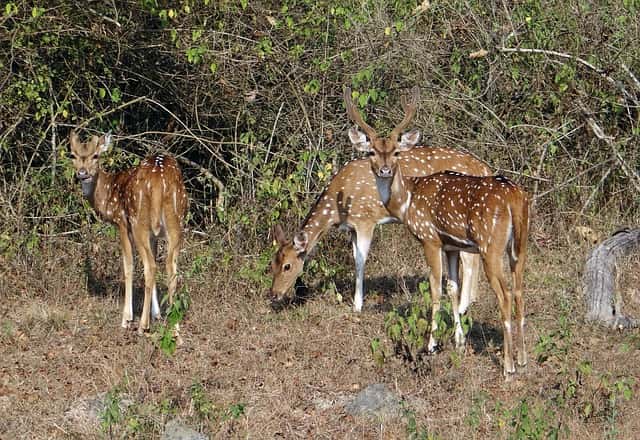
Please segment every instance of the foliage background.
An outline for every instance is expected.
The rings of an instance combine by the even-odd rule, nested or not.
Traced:
[[[4,246],[18,246],[34,232],[41,237],[75,230],[90,214],[80,208],[66,151],[68,132],[76,125],[91,133],[114,130],[119,147],[106,161],[111,168],[121,168],[154,149],[166,149],[205,168],[224,183],[224,212],[214,210],[218,187],[198,169],[185,163],[193,202],[193,226],[202,229],[221,226],[236,235],[262,236],[277,218],[299,219],[330,173],[354,154],[344,134],[348,125],[341,98],[344,85],[352,85],[369,120],[384,132],[399,119],[398,97],[410,86],[419,84],[423,98],[415,126],[421,128],[426,144],[447,145],[469,150],[495,168],[521,182],[533,192],[541,218],[591,223],[613,215],[619,223],[638,217],[638,106],[640,61],[638,2],[633,0],[611,2],[604,7],[583,0],[560,4],[535,0],[479,2],[353,1],[146,1],[78,2],[5,2],[0,23],[0,115],[2,234]],[[585,118],[591,116],[614,141],[619,156],[590,130]],[[571,57],[500,51],[504,48],[554,50]],[[577,56],[589,62],[597,71],[575,60]]]

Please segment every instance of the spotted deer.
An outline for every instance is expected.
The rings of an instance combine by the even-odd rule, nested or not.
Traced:
[[[149,329],[150,312],[153,319],[160,316],[155,277],[157,238],[166,236],[167,244],[166,268],[168,281],[169,304],[173,302],[177,281],[177,260],[182,240],[182,225],[188,206],[188,200],[180,168],[173,157],[160,154],[149,156],[136,167],[117,173],[109,173],[100,168],[99,161],[100,155],[107,151],[111,142],[110,132],[100,137],[93,136],[85,143],[81,142],[76,132],[72,131],[70,135],[71,154],[77,178],[81,183],[83,195],[102,219],[118,227],[122,252],[125,281],[125,299],[121,327],[128,328],[133,320],[132,288],[133,280],[133,245],[135,244],[144,266],[145,291],[142,313],[138,330],[140,334]]]
[[[304,264],[310,252],[321,238],[330,228],[335,227],[351,232],[352,244],[356,270],[355,293],[353,303],[354,311],[360,312],[363,306],[364,294],[364,269],[376,225],[398,221],[384,206],[376,188],[376,180],[372,172],[368,159],[357,159],[349,162],[334,175],[309,212],[300,229],[291,240],[287,239],[282,229],[279,225],[274,228],[274,235],[279,247],[271,263],[272,283],[270,293],[273,299],[281,299],[293,285],[303,270]],[[430,147],[417,147],[409,151],[400,152],[397,158],[398,166],[408,175],[423,176],[446,170],[455,170],[474,175],[491,175],[491,170],[487,165],[470,155],[453,149]],[[460,308],[463,312],[475,298],[479,267],[479,256],[464,252],[460,255],[463,262],[462,288]]]
[[[525,262],[528,231],[528,196],[517,184],[502,176],[470,176],[454,171],[447,171],[424,177],[405,177],[398,159],[402,153],[413,149],[421,136],[417,129],[399,135],[411,122],[415,115],[420,90],[414,86],[409,100],[402,98],[404,117],[387,138],[380,138],[375,131],[363,121],[352,101],[350,89],[345,89],[345,100],[349,116],[364,132],[352,127],[348,136],[356,149],[367,153],[381,199],[391,215],[401,220],[422,244],[427,262],[431,269],[429,277],[432,301],[432,319],[428,350],[433,351],[437,345],[434,334],[437,329],[436,316],[439,310],[442,287],[443,253],[446,257],[449,277],[447,289],[451,298],[455,329],[456,347],[464,347],[464,334],[461,326],[458,296],[458,268],[460,251],[479,253],[488,280],[497,297],[503,325],[504,343],[504,373],[506,377],[515,371],[512,350],[512,330],[511,326],[512,296],[505,279],[502,258],[507,252],[513,279],[513,297],[515,304],[515,316],[518,327],[517,358],[519,366],[527,364],[524,337],[523,271]]]

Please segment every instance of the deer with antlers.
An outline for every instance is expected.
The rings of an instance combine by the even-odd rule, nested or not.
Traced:
[[[402,221],[422,244],[427,262],[431,270],[429,277],[432,301],[432,319],[428,350],[433,351],[437,345],[434,333],[437,329],[436,316],[439,310],[442,287],[443,253],[448,267],[448,292],[451,298],[455,329],[455,341],[458,348],[464,347],[464,333],[461,326],[458,292],[458,268],[460,252],[476,252],[480,255],[487,278],[497,297],[503,326],[504,342],[504,377],[515,372],[512,350],[512,294],[506,284],[502,260],[503,254],[507,253],[513,280],[513,299],[515,303],[515,317],[518,328],[516,343],[518,365],[526,365],[524,334],[523,272],[525,263],[528,231],[528,196],[517,184],[502,176],[470,176],[451,170],[424,177],[405,177],[398,159],[403,152],[411,151],[419,140],[420,131],[413,130],[400,135],[409,125],[415,115],[419,94],[419,87],[413,87],[409,100],[402,98],[404,117],[387,138],[379,137],[374,129],[364,122],[352,100],[350,88],[346,88],[344,97],[349,117],[364,131],[353,128],[349,130],[349,138],[356,149],[367,153],[381,199],[391,215]]]
[[[145,291],[142,313],[138,330],[140,334],[149,329],[150,316],[157,319],[160,315],[155,278],[156,272],[156,253],[158,237],[165,236],[167,241],[166,267],[168,280],[169,303],[172,304],[177,282],[177,260],[182,240],[182,224],[189,204],[180,168],[173,157],[160,154],[149,156],[136,167],[117,173],[109,173],[100,168],[99,158],[111,145],[110,132],[100,137],[93,136],[86,142],[81,142],[76,132],[72,131],[70,135],[71,155],[77,178],[81,183],[83,195],[101,218],[117,226],[119,231],[125,279],[125,299],[121,327],[128,328],[133,320],[133,245],[135,244],[144,266]]]
[[[356,270],[355,293],[353,303],[354,311],[361,312],[364,300],[364,269],[376,225],[399,221],[385,207],[376,187],[376,180],[372,172],[368,159],[357,159],[349,162],[334,175],[309,212],[300,229],[291,240],[287,239],[281,227],[277,225],[273,231],[279,247],[271,263],[272,283],[270,294],[273,299],[279,299],[283,297],[303,271],[304,264],[310,253],[322,236],[334,226],[351,232],[352,244]],[[473,175],[491,175],[491,170],[487,165],[470,155],[453,149],[430,147],[416,147],[409,151],[399,153],[396,160],[405,175],[423,176],[446,170],[455,170]],[[460,308],[463,312],[475,298],[479,266],[479,256],[464,251],[461,255],[463,269]]]

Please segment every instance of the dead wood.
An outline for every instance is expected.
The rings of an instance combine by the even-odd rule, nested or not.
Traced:
[[[617,268],[617,260],[640,250],[640,228],[630,229],[626,228],[615,232],[612,236],[601,243],[591,251],[587,258],[582,279],[583,292],[587,307],[586,319],[590,321],[598,321],[608,326],[621,329],[626,328],[640,327],[640,320],[625,316],[622,311],[623,302],[620,293],[616,290]]]

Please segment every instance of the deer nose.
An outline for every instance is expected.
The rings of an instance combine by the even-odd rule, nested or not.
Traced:
[[[77,172],[77,177],[81,179],[86,178],[88,175],[88,173],[86,169],[84,168],[80,168]]]
[[[382,177],[392,177],[392,172],[391,167],[387,166],[389,165],[383,165],[379,170],[379,176]]]

